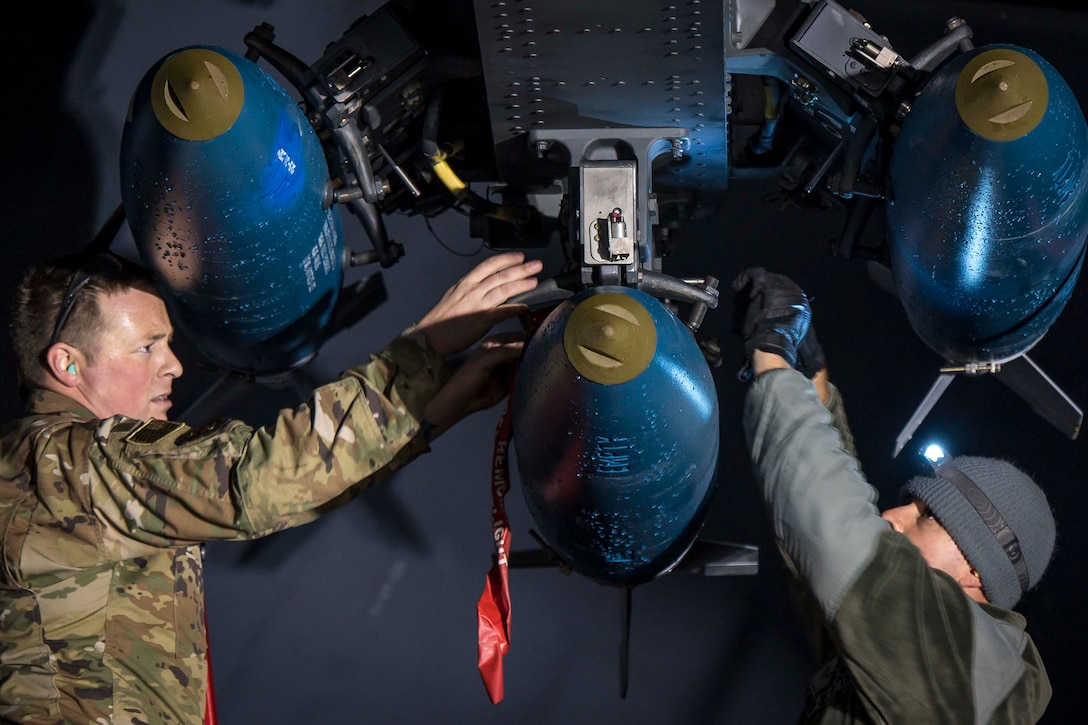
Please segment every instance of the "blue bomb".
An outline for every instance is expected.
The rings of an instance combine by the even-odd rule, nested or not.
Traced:
[[[1053,67],[1033,51],[1010,45],[988,45],[956,57],[930,79],[905,118],[891,158],[887,221],[892,270],[901,301],[914,330],[929,347],[954,363],[1001,363],[1023,354],[1042,338],[1069,300],[1082,266],[1088,222],[1088,127],[1071,89]]]
[[[256,375],[279,374],[311,359],[322,341],[342,284],[343,233],[339,214],[325,203],[328,167],[320,142],[295,100],[258,65],[239,55],[211,46],[193,46],[170,53],[149,69],[135,90],[122,138],[120,173],[124,210],[141,258],[157,279],[176,325],[213,362],[229,370]]]
[[[525,499],[543,540],[570,569],[605,584],[639,585],[673,568],[688,550],[702,526],[713,492],[719,445],[719,406],[710,370],[693,334],[661,302],[644,293],[627,287],[603,286],[588,289],[564,301],[550,314],[528,343],[512,398],[513,447]]]

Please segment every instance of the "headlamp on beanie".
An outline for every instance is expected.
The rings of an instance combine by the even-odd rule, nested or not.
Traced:
[[[930,464],[937,477],[954,486],[977,512],[1013,565],[1021,593],[1026,592],[1029,587],[1029,577],[1026,564],[1017,538],[994,505],[979,486],[968,476],[952,464],[943,447],[934,442],[924,447],[923,456]]]
[[[1021,593],[1026,592],[1030,585],[1028,570],[1017,538],[993,503],[978,485],[972,479],[949,462],[942,461],[934,466],[934,471],[938,477],[952,484],[968,501],[977,512],[1007,556],[1012,564],[1017,577]]]
[[[946,458],[945,450],[938,444],[933,443],[926,446],[922,454],[923,456],[935,470]]]
[[[936,446],[929,446],[924,455],[933,467],[934,477],[915,477],[906,484],[905,491],[924,501],[951,536],[973,568],[979,573],[984,592],[991,603],[1010,609],[1040,579],[1052,556],[1055,537],[1054,519],[1043,491],[1025,474],[1010,463],[996,459],[964,456],[951,458]]]

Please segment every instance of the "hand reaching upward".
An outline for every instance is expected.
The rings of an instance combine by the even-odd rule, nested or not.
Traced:
[[[524,305],[509,305],[505,302],[512,297],[534,289],[537,284],[536,276],[544,266],[540,260],[525,261],[523,252],[507,252],[490,257],[478,265],[447,290],[438,302],[417,324],[417,328],[424,332],[437,352],[444,357],[464,351],[480,340],[496,324],[515,317],[526,309]]]

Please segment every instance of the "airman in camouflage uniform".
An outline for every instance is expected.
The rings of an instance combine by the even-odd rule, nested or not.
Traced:
[[[397,338],[370,361],[317,390],[299,409],[281,412],[274,425],[256,429],[234,420],[197,430],[166,420],[100,414],[101,399],[48,381],[30,391],[27,416],[0,430],[0,717],[28,723],[199,723],[204,719],[207,669],[201,541],[252,539],[307,522],[347,500],[428,449],[429,436],[420,434],[421,424],[446,428],[465,414],[497,403],[493,372],[520,352],[520,343],[505,335],[488,338],[453,377],[443,355],[472,345],[493,322],[512,313],[495,311],[509,295],[531,288],[539,263],[521,263],[521,255],[496,255],[465,277],[416,328]],[[89,377],[92,368],[108,364],[105,352],[85,357],[70,349],[52,373]],[[140,355],[165,345],[163,369],[181,373],[164,340],[140,348]],[[127,293],[123,291],[95,292],[100,307]],[[154,397],[154,405],[164,405],[169,389]],[[464,315],[483,317],[473,325]],[[50,357],[65,345],[50,346]]]

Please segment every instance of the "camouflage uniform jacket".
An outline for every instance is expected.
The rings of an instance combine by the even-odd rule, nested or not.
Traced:
[[[1041,718],[1052,693],[1050,683],[1035,645],[1024,630],[1025,618],[1014,612],[970,599],[952,577],[929,567],[918,548],[879,517],[876,492],[861,474],[838,392],[834,389],[826,407],[821,404],[810,381],[796,371],[776,370],[760,375],[749,390],[745,410],[745,427],[757,480],[772,518],[776,538],[791,571],[799,577],[803,613],[815,614],[809,624],[823,666],[809,685],[800,722],[841,725],[852,723],[1035,723]]]
[[[321,387],[299,409],[282,411],[273,426],[255,429],[235,420],[196,431],[180,423],[113,418],[101,421],[63,395],[41,390],[32,392],[28,415],[0,430],[0,718],[32,723],[199,723],[204,720],[206,669],[201,541],[250,539],[308,522],[427,449],[426,437],[418,434],[423,410],[450,372],[418,331],[397,338],[368,364],[349,370],[339,380]]]

